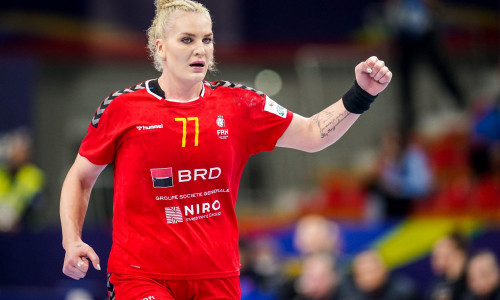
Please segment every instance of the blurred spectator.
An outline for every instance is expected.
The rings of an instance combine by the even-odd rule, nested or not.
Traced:
[[[474,110],[473,116],[472,137],[470,144],[470,160],[472,169],[474,173],[474,178],[475,190],[472,199],[475,206],[481,215],[485,216],[500,208],[500,95],[488,101],[478,101]]]
[[[279,247],[276,242],[269,238],[259,238],[255,240],[240,239],[239,248],[239,254],[241,267],[240,271],[241,299],[271,299],[273,294],[277,289],[280,284],[280,277],[281,267],[278,253]]]
[[[26,221],[32,209],[36,204],[36,200],[43,188],[44,184],[44,176],[40,169],[30,162],[32,147],[32,141],[30,136],[23,128],[15,131],[3,138],[5,142],[5,160],[0,166],[0,231],[7,232],[17,229],[22,221]]]
[[[240,238],[239,243],[239,256],[241,268],[240,269],[240,282],[242,294],[242,298],[254,293],[258,290],[258,284],[259,278],[253,267],[252,259],[252,255],[253,251],[250,243],[246,239]]]
[[[412,281],[404,277],[390,274],[379,254],[375,251],[371,250],[367,250],[357,255],[354,259],[352,269],[353,281],[347,299],[366,300],[398,300],[403,299],[407,300],[420,299]]]
[[[438,240],[433,247],[430,259],[431,259],[431,267],[434,274],[437,278],[444,278],[446,271],[449,256],[453,249],[454,245],[450,237],[445,237]]]
[[[473,119],[471,149],[471,162],[476,175],[480,177],[490,173],[492,168],[494,152],[496,150],[496,146],[500,144],[500,95],[499,95],[490,101],[479,101],[474,110]]]
[[[275,240],[269,237],[265,238],[259,238],[253,242],[252,266],[254,271],[257,276],[259,286],[262,290],[267,291],[275,289],[278,284],[278,277],[281,271],[281,264],[279,252],[279,246]]]
[[[339,300],[343,299],[341,293],[339,284],[340,278],[336,269],[335,260],[330,253],[315,253],[304,258],[302,265],[302,272],[296,281],[294,286],[296,294],[295,296],[287,299],[300,300]]]
[[[401,95],[399,98],[401,101],[401,121],[403,130],[413,130],[416,122],[416,115],[414,103],[414,97],[415,91],[413,87],[415,81],[414,76],[415,70],[421,58],[428,60],[429,64],[434,70],[445,87],[453,97],[454,102],[458,108],[463,110],[466,105],[463,93],[460,88],[448,63],[446,58],[446,54],[442,52],[443,47],[440,44],[439,27],[438,20],[442,21],[446,10],[442,8],[439,0],[387,0],[387,10],[388,20],[394,33],[400,56]]]
[[[465,269],[466,265],[468,244],[466,238],[461,234],[456,231],[437,241],[432,251],[431,258],[431,264],[435,277],[433,284],[432,284],[429,298],[432,300],[458,300],[462,298],[466,291],[466,274]]]
[[[500,276],[498,263],[494,253],[488,250],[484,250],[471,257],[467,269],[468,284],[469,292],[467,296],[462,299],[464,300],[500,300]]]
[[[68,292],[65,298],[65,300],[92,300],[94,299],[92,295],[86,290],[81,288],[74,288]]]
[[[372,189],[375,197],[379,199],[383,204],[386,217],[402,217],[408,215],[414,202],[423,198],[431,193],[433,176],[427,155],[423,148],[416,142],[412,135],[401,132],[390,131],[383,137],[379,160],[376,167],[376,177],[374,185]]]
[[[307,255],[318,252],[324,252],[333,254],[335,256],[339,255],[340,249],[340,231],[337,224],[320,215],[306,215],[298,221],[294,237],[294,244],[295,248],[299,253],[301,255]]]
[[[280,295],[281,299],[293,299],[297,294],[296,284],[299,277],[302,273],[303,261],[306,257],[320,253],[331,255],[334,262],[340,254],[341,244],[340,231],[337,224],[320,215],[313,214],[304,216],[298,220],[293,239],[295,249],[298,253],[298,257],[294,257],[286,262],[283,269],[284,277],[284,282],[280,289]]]

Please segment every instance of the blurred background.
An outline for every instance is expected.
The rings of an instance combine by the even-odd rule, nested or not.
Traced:
[[[242,299],[477,299],[499,288],[497,259],[500,252],[500,6],[498,0],[370,0],[341,1],[313,0],[204,0],[213,17],[218,72],[207,75],[210,82],[219,79],[242,83],[264,92],[290,111],[309,117],[339,99],[354,82],[354,65],[374,54],[385,61],[395,74],[391,85],[338,143],[314,155],[282,148],[251,157],[243,176],[236,209],[241,231]],[[158,76],[147,56],[145,33],[154,14],[153,0],[82,0],[64,1],[4,0],[0,1],[0,218],[0,299],[107,299],[105,272],[90,271],[86,280],[74,281],[61,274],[63,258],[58,207],[60,189],[97,106],[110,93]],[[105,269],[111,241],[113,183],[112,170],[107,167],[94,187],[82,238],[96,250]],[[492,267],[489,287],[474,287],[474,271],[484,265]],[[368,280],[358,274],[380,274]],[[469,298],[454,298],[459,294]]]

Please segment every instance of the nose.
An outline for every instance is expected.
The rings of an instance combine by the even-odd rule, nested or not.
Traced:
[[[195,56],[204,56],[206,53],[205,44],[201,41],[197,43],[196,42],[196,46],[194,52]]]

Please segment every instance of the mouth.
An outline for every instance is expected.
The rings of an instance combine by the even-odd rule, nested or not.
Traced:
[[[192,63],[191,62],[190,67],[200,68],[203,68],[205,66],[205,62],[201,61],[197,61]]]

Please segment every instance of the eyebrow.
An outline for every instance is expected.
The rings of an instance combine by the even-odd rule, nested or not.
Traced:
[[[185,35],[190,37],[194,37],[197,35],[190,33],[185,32],[181,33],[181,35]],[[204,37],[214,36],[213,35],[213,33],[208,33],[210,34],[205,34]]]

